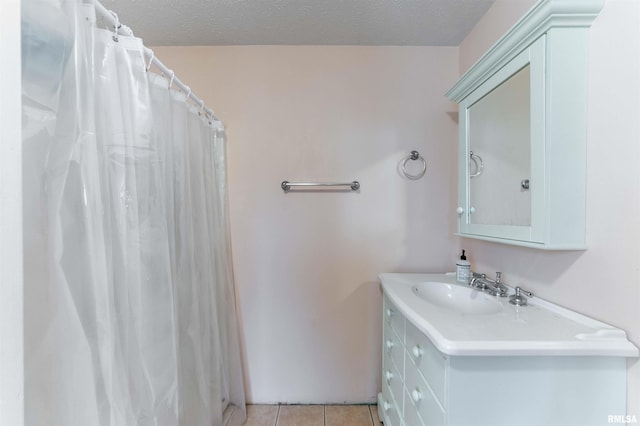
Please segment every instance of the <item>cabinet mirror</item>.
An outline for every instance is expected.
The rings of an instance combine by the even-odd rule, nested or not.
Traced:
[[[473,211],[469,219],[472,224],[531,226],[531,201],[530,186],[531,162],[530,149],[531,145],[530,128],[530,68],[528,64],[468,108],[469,144],[469,183],[470,201]]]

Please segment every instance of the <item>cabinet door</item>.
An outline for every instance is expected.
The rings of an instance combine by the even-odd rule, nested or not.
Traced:
[[[505,65],[496,73],[467,96],[460,104],[459,147],[459,231],[461,235],[485,238],[496,238],[542,244],[545,236],[545,147],[544,96],[545,90],[544,35]]]

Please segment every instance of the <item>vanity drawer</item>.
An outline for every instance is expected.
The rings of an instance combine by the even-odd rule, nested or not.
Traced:
[[[385,295],[383,295],[383,315],[385,323],[389,324],[399,338],[401,343],[404,344],[405,334],[405,318],[401,313]]]
[[[406,425],[417,426],[423,426],[424,424],[422,420],[418,414],[418,411],[411,401],[411,397],[405,388],[404,394],[405,400],[404,417],[403,415]]]
[[[385,395],[384,388],[385,390],[384,384],[383,386],[382,401],[380,401],[382,414],[381,419],[385,426],[404,426],[404,425],[401,419],[401,416],[398,410],[398,406],[389,395]]]
[[[405,406],[404,413],[404,420],[407,425],[416,426],[422,426],[426,424],[422,420],[418,414],[418,409],[411,402],[411,396],[405,388],[404,394],[404,398],[406,402],[407,406]],[[427,424],[426,426],[432,426]]]
[[[445,421],[445,413],[435,396],[431,388],[418,371],[417,367],[409,358],[406,362],[406,371],[405,382],[407,394],[405,395],[404,408],[403,412],[408,425],[411,411],[416,409],[425,426],[433,426],[444,425]]]
[[[445,384],[445,377],[446,359],[443,354],[439,352],[426,336],[407,320],[406,329],[406,350],[409,358],[424,377],[436,396],[440,403],[444,406]],[[409,368],[409,361],[406,361],[406,368]]]
[[[383,326],[383,357],[391,359],[400,373],[404,374],[404,347],[399,338],[388,323],[385,322]]]
[[[385,356],[383,360],[382,381],[383,395],[385,395],[384,389],[388,388],[388,392],[399,408],[403,406],[403,378],[398,369],[391,360]]]

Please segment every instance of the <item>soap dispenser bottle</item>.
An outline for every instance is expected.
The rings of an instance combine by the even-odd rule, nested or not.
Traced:
[[[465,250],[462,250],[462,254],[460,258],[456,263],[456,281],[463,283],[469,283],[471,276],[471,272],[470,263],[467,259],[465,255]]]

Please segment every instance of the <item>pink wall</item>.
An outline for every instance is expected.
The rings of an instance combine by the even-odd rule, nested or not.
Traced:
[[[590,30],[590,40],[587,169],[587,250],[583,252],[547,252],[460,238],[459,245],[468,250],[473,270],[490,273],[503,270],[506,283],[529,289],[541,297],[626,330],[630,339],[640,348],[640,3],[633,0],[609,0]],[[508,29],[520,16],[513,14],[514,4],[511,0],[498,0],[460,47],[460,69],[465,70],[491,46],[504,31],[496,32],[495,28]],[[640,418],[640,361],[630,360],[628,375],[628,411]]]
[[[460,74],[463,74],[471,66],[501,37],[539,0],[497,0],[494,4],[485,14],[463,41],[459,47],[460,52],[459,65]]]
[[[441,271],[454,269],[454,217],[448,214],[456,201],[453,178],[456,123],[447,112],[456,108],[442,96],[457,78],[458,48],[400,47],[243,46],[226,47],[156,48],[154,52],[215,109],[227,125],[233,247],[244,347],[248,400],[255,403],[294,402],[373,402],[380,387],[381,294],[376,274],[393,271]],[[359,180],[362,186],[360,193],[283,193],[279,182],[286,181]],[[414,148],[428,161],[428,173],[419,181],[410,181],[398,175],[397,165]]]

